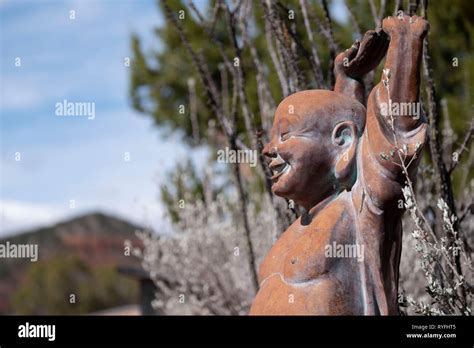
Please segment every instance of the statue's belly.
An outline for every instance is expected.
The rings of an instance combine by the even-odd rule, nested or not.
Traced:
[[[284,280],[280,273],[275,273],[262,282],[261,287],[253,303],[250,313],[252,315],[353,315],[355,309],[352,303],[347,303],[348,297],[344,295],[344,287],[337,280],[325,275],[317,278],[310,281],[298,283],[290,283]]]

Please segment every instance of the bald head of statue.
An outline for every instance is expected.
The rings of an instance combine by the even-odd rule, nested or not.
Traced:
[[[263,154],[270,159],[270,168],[272,172],[272,190],[276,195],[291,199],[308,210],[326,198],[345,189],[350,190],[357,176],[356,160],[357,146],[365,126],[366,108],[356,100],[336,92],[324,90],[306,90],[290,95],[281,102],[277,108],[271,133],[271,141],[263,148]]]

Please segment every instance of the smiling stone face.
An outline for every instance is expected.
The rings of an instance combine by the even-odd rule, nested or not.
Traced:
[[[350,153],[350,149],[357,145],[357,139],[361,135],[365,118],[365,107],[355,100],[335,92],[319,90],[297,92],[283,100],[277,108],[271,134],[271,141],[264,147],[263,154],[271,159],[269,165],[272,172],[272,189],[275,194],[293,200],[307,209],[309,209],[341,187],[341,178],[338,174],[337,163],[343,157],[348,163],[354,160],[355,155]]]

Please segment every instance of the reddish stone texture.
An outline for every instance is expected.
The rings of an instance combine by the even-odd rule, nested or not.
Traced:
[[[389,103],[419,103],[420,69],[423,40],[429,28],[427,21],[419,17],[402,16],[383,19],[382,30],[367,32],[362,41],[339,55],[335,61],[336,91],[310,90],[296,93],[284,99],[277,108],[270,141],[263,150],[274,173],[272,190],[275,194],[292,200],[307,211],[285,231],[266,256],[259,270],[260,287],[249,313],[255,315],[398,315],[397,297],[398,273],[401,250],[401,218],[403,211],[399,206],[406,180],[401,164],[409,165],[409,176],[413,181],[420,152],[426,139],[427,127],[424,116],[383,114],[383,107]],[[385,55],[387,56],[381,82],[375,86],[368,97],[366,108],[362,76],[377,66]],[[349,246],[347,250],[364,250],[358,254],[327,256],[328,246]],[[396,149],[404,149],[403,155],[399,157]]]

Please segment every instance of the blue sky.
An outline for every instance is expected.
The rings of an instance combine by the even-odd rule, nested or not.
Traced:
[[[158,198],[158,184],[166,181],[166,172],[174,167],[177,161],[185,159],[189,151],[182,143],[178,135],[168,135],[169,131],[155,128],[148,118],[133,111],[127,99],[129,68],[124,65],[124,58],[130,56],[130,36],[133,31],[144,39],[144,46],[149,49],[160,47],[152,33],[153,27],[162,23],[163,19],[153,0],[11,1],[0,0],[1,19],[1,92],[0,96],[1,116],[1,146],[0,195],[1,211],[0,236],[17,232],[28,228],[46,225],[84,213],[98,210],[120,216],[137,223],[151,225],[158,230],[163,227],[163,210]],[[65,99],[72,102],[95,102],[96,118],[90,121],[85,117],[59,117],[55,115],[55,104]],[[124,161],[124,152],[129,152],[131,161]],[[21,58],[21,67],[15,67],[16,57]],[[16,152],[21,152],[21,161],[15,161]],[[70,200],[75,200],[75,208],[70,209]],[[70,19],[71,10],[75,10],[75,19]]]

